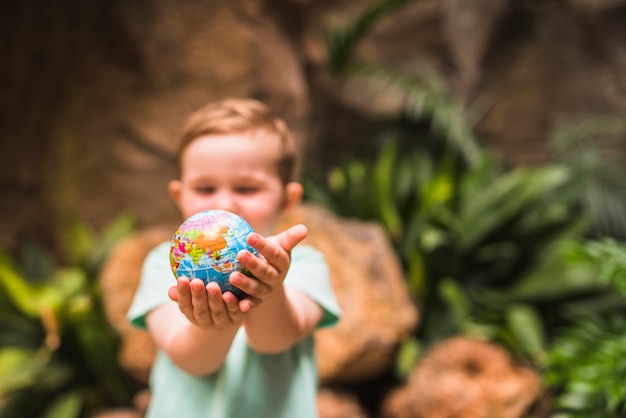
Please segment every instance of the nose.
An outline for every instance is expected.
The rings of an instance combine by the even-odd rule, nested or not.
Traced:
[[[214,197],[214,208],[228,211],[232,212],[236,212],[237,207],[235,195],[231,191],[227,190],[220,190]]]

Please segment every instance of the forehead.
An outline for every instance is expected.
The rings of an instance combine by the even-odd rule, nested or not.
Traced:
[[[242,170],[246,167],[255,167],[275,170],[282,153],[281,141],[278,136],[265,130],[256,130],[243,132],[224,134],[213,134],[199,137],[190,142],[181,154],[181,171],[185,171],[192,166],[226,166]]]
[[[187,148],[199,142],[212,141],[215,143],[220,142],[227,146],[243,148],[258,151],[262,151],[279,156],[283,152],[281,138],[274,133],[264,129],[253,129],[241,132],[236,132],[216,133],[199,136],[189,142],[183,151],[183,154]]]

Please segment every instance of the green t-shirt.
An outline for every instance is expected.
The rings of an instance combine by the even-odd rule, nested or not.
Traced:
[[[285,352],[271,355],[257,353],[248,346],[245,332],[242,327],[235,336],[224,365],[215,373],[202,377],[190,375],[175,366],[164,352],[159,351],[151,372],[150,381],[152,396],[147,418],[204,418],[237,418],[241,417],[270,418],[317,418],[316,396],[318,380],[312,335]],[[325,311],[320,327],[334,325],[338,320],[340,311],[330,283],[327,266],[321,253],[309,246],[298,246],[292,250],[292,263],[284,284],[300,290],[317,302]],[[148,256],[144,264],[140,283],[128,315],[129,320],[138,327],[146,328],[145,317],[152,309],[170,301],[166,292],[175,282],[169,264],[169,242],[155,248]]]

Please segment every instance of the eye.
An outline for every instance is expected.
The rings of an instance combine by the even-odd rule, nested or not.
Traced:
[[[237,187],[235,190],[238,194],[242,194],[247,195],[256,193],[259,189],[258,187],[250,186],[243,186],[241,187]]]
[[[198,194],[206,195],[211,194],[215,192],[215,188],[210,186],[199,186],[194,188],[194,191]]]

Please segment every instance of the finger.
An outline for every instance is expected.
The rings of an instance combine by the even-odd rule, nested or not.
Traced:
[[[289,252],[308,235],[308,229],[302,223],[289,228],[273,237],[278,243],[281,248],[286,251]],[[260,251],[262,250],[258,247],[265,245],[266,240],[258,234],[252,233],[247,238],[247,242],[252,246]]]
[[[254,280],[254,282],[265,281],[273,275],[276,275],[275,270],[266,257],[258,257],[246,250],[241,250],[237,255],[237,259],[249,272],[252,276],[259,280]],[[242,274],[238,275],[231,274],[229,278],[232,284],[237,287],[250,285],[250,280],[247,280],[248,276]],[[271,262],[275,263],[277,259],[280,259],[281,253],[279,248],[275,247],[276,256],[270,256]],[[249,288],[241,288],[244,292],[248,293]],[[264,251],[268,252],[268,247],[264,247]],[[283,251],[282,257],[286,258]],[[284,261],[288,263],[288,259]]]
[[[205,289],[205,285],[203,281],[199,279],[194,279],[190,282],[191,298],[193,309],[193,316],[198,325],[209,325],[211,322],[211,317],[209,309],[209,303],[207,299],[207,292]]]
[[[301,224],[290,227],[290,228],[275,236],[279,244],[285,251],[289,252],[308,235],[308,229],[303,224]]]
[[[206,289],[208,296],[208,306],[210,311],[210,315],[212,323],[218,326],[222,326],[226,324],[228,320],[228,314],[226,306],[223,299],[223,295],[220,287],[218,283],[214,282],[210,282],[206,287]]]
[[[193,316],[193,310],[191,296],[190,283],[189,279],[185,277],[180,277],[177,282],[177,299],[180,311],[188,317]]]
[[[250,312],[253,309],[260,304],[260,300],[253,297],[247,297],[239,301],[239,309],[244,313]]]
[[[178,302],[178,290],[177,286],[173,286],[168,289],[168,296],[172,301],[177,302]]]
[[[233,272],[229,277],[230,283],[240,289],[245,293],[252,296],[257,298],[261,298],[267,289],[268,285],[259,279],[250,277],[245,275],[240,272]],[[272,276],[277,276],[274,272]],[[251,271],[253,274],[255,273]]]
[[[238,253],[238,260],[248,268],[255,277],[260,278],[266,278],[267,274],[271,274],[269,270],[261,270],[262,265],[267,269],[274,269],[280,272],[284,271],[288,268],[290,260],[289,253],[279,245],[277,236],[266,238],[257,234],[250,234],[248,237],[248,243],[258,250],[261,256],[254,260],[252,259],[246,260],[245,252],[240,254],[245,259],[241,259]],[[262,257],[263,262],[260,261]],[[250,266],[246,265],[247,262]]]
[[[225,304],[227,313],[229,318],[231,322],[237,322],[240,318],[242,313],[239,307],[239,300],[232,292],[228,291],[223,293],[222,298]]]

